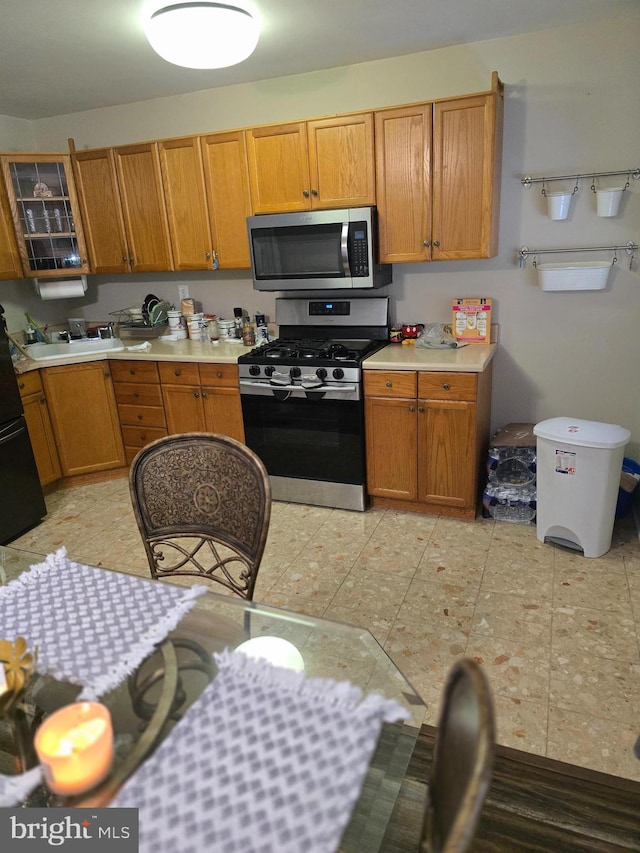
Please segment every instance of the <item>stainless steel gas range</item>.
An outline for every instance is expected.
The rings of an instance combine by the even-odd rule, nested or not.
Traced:
[[[246,443],[261,457],[269,473],[274,499],[363,511],[367,505],[363,396],[362,387],[362,361],[388,342],[388,297],[319,299],[282,298],[276,300],[276,321],[281,336],[275,341],[261,346],[238,358],[241,397]]]

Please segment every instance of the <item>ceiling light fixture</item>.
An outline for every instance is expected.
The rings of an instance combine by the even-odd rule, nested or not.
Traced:
[[[152,47],[162,58],[174,64],[190,68],[201,69],[223,68],[242,62],[255,50],[260,34],[260,22],[246,10],[237,6],[215,2],[176,2],[156,9],[151,14],[144,26],[147,37]]]

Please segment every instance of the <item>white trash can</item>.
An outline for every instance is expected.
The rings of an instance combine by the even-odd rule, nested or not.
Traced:
[[[625,447],[630,438],[630,431],[622,426],[562,417],[541,421],[533,428],[537,439],[537,538],[541,541],[550,541],[583,552],[585,557],[600,557],[610,549],[619,486]]]

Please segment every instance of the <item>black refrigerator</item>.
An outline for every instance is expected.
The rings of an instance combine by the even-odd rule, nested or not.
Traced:
[[[6,332],[4,309],[0,304],[0,544],[6,544],[41,521],[46,514],[46,508],[27,428]]]

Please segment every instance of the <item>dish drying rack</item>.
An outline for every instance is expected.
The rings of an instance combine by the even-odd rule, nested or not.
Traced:
[[[121,309],[112,312],[108,315],[115,318],[114,322],[116,327],[115,333],[118,338],[137,338],[144,339],[158,337],[166,333],[168,326],[168,320],[166,320],[153,324],[148,320],[145,320],[142,309],[138,306]]]

